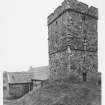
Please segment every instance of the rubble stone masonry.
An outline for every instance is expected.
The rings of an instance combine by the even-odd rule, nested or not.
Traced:
[[[62,4],[62,5],[57,8],[52,14],[48,16],[48,32],[49,56],[49,62],[50,74],[51,78],[57,78],[65,76],[72,72],[75,72],[80,73],[85,71],[86,72],[97,72],[98,70],[98,60],[97,49],[98,51],[97,44],[97,27],[98,13],[98,9],[92,6],[90,7],[87,5],[83,3],[76,0],[65,0]]]

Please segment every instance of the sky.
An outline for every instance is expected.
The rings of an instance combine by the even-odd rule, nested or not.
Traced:
[[[38,67],[39,66],[44,66],[48,65],[48,33],[47,20],[47,16],[55,10],[63,1],[64,0],[1,0],[0,3],[0,69],[4,71],[26,71],[28,70],[30,66]],[[100,72],[103,66],[104,66],[103,57],[105,51],[104,50],[104,40],[105,38],[103,30],[104,25],[103,20],[105,17],[103,13],[104,13],[104,0],[78,0],[81,1],[88,4],[88,5],[92,5],[99,8],[99,23],[98,27],[99,53],[99,70]]]

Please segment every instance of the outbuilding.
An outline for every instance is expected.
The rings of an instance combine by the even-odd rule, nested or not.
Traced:
[[[43,66],[39,67],[30,67],[29,72],[30,73],[32,74],[32,79],[31,79],[33,86],[33,88],[37,88],[43,86],[43,82],[49,78],[49,66]]]
[[[31,80],[32,74],[27,72],[9,72],[7,73],[8,85],[8,91],[9,95],[15,96],[16,97],[20,97],[32,90],[33,87],[32,84]]]

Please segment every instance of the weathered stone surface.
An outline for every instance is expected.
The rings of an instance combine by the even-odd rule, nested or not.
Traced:
[[[63,16],[61,17],[57,20],[58,21],[53,22],[51,26],[49,26],[49,52],[53,53],[54,52],[58,52],[56,51],[61,50],[65,49],[65,44],[63,44],[64,42],[64,38],[66,34],[66,28],[64,26],[67,22],[66,23],[67,19]],[[67,17],[67,16],[66,12],[64,15]]]
[[[81,2],[79,2],[77,7],[76,10],[80,12],[85,13],[88,11],[88,5]]]
[[[88,11],[88,14],[98,19],[98,9],[92,6],[91,6]]]
[[[88,46],[87,45],[87,50],[91,51],[95,51],[99,48],[96,47],[98,46],[97,43],[97,37],[98,39],[97,34],[98,34],[97,31],[97,20],[92,18],[93,17],[86,17],[85,23],[85,27],[87,40]]]
[[[97,72],[98,70],[98,57],[97,52],[87,52],[86,54],[86,58],[85,67],[87,71],[88,69],[88,72]]]
[[[93,33],[92,35],[91,33],[87,35],[87,44],[88,42],[87,50],[90,51],[97,51],[98,50],[97,46],[98,48],[97,43],[97,38],[96,34],[98,33]]]
[[[65,0],[62,5],[66,6],[65,7],[65,9],[74,9],[72,10],[76,11],[83,13],[86,13],[88,10],[88,5],[85,4],[76,0]]]
[[[65,0],[62,4],[65,8],[66,9],[76,9],[79,3],[77,0]]]
[[[9,84],[10,89],[9,94],[15,97],[20,97],[27,93],[28,91],[29,93],[29,85],[31,84],[28,83],[24,84],[26,83],[22,84],[16,84],[12,85],[14,84]]]
[[[85,26],[87,33],[96,33],[97,31],[97,20],[91,17],[87,16],[85,20]]]
[[[59,7],[54,11],[53,16],[52,16],[48,19],[51,20],[49,24],[48,22],[49,36],[49,55],[50,59],[49,60],[50,64],[51,76],[53,78],[59,78],[59,77],[68,75],[71,71],[76,71],[80,73],[81,73],[85,70],[86,71],[93,72],[93,71],[97,72],[98,68],[97,65],[98,61],[97,52],[97,17],[96,19],[98,12],[97,14],[97,10],[95,7],[91,7],[89,8],[86,4],[79,2],[75,0],[65,0],[60,7]],[[67,50],[68,46],[70,47],[70,51]]]
[[[48,17],[47,24],[48,22],[48,24],[52,22],[54,18],[54,14],[52,12]]]
[[[50,62],[49,60],[50,65],[51,77],[55,79],[57,78],[64,77],[66,74],[67,76],[68,71],[67,73],[67,66],[68,62],[67,53],[65,50],[64,52],[62,52],[50,55]],[[53,76],[52,77],[52,75],[53,75]]]
[[[72,51],[73,54],[71,58],[71,69],[72,69],[72,71],[77,71],[78,72],[78,69],[80,73],[80,70],[83,70],[81,69],[83,64],[83,56],[82,56],[83,55],[83,52],[82,51],[78,51],[78,50],[76,51],[74,50],[74,51]],[[80,69],[80,70],[79,70]]]
[[[98,19],[98,9],[92,6],[90,7],[86,4],[83,3],[76,0],[66,0],[62,3],[61,7],[60,5],[57,9],[56,8],[53,14],[52,12],[52,14],[48,16],[48,24],[50,24],[54,21],[56,21],[56,19],[60,16],[66,11],[71,11],[76,12],[82,14],[88,15],[96,19]]]
[[[69,32],[74,33],[72,34],[78,37],[82,35],[81,33],[82,31],[82,21],[81,14],[76,13],[74,12],[70,12],[69,10],[68,15],[68,20],[67,24],[68,28],[67,26],[68,34]]]

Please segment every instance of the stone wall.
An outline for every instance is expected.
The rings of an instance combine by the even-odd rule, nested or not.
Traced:
[[[23,83],[19,84],[20,83],[16,84],[9,84],[9,94],[12,96],[16,97],[20,97],[24,95],[30,91],[29,89],[29,85],[30,86],[32,85],[29,83],[25,83],[21,84]]]
[[[50,62],[49,60],[50,66],[50,74],[51,78],[56,79],[57,78],[64,77],[66,75],[68,75],[66,74],[70,71],[67,72],[68,69],[67,68],[68,62],[69,64],[68,60],[68,56],[66,51],[62,51],[64,52],[61,52],[50,55]]]
[[[85,4],[75,0],[65,0],[62,4],[62,5],[57,8],[52,14],[48,16],[48,30],[49,48],[49,62],[51,74],[51,78],[58,78],[66,75],[69,74],[70,71],[76,71],[80,73],[84,71],[89,72],[97,72],[98,70],[98,62],[97,49],[98,51],[97,44],[97,28],[98,12],[97,8],[93,7],[94,6],[89,7],[89,6]],[[67,49],[69,47],[71,51],[70,50],[70,54]]]

